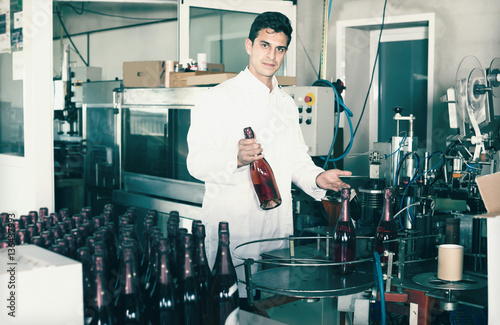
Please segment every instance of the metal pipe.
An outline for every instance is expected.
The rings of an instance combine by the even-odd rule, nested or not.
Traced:
[[[328,0],[324,0],[323,11],[323,22],[322,39],[321,60],[320,79],[326,79],[327,57],[327,51],[328,29],[328,5],[329,1]]]

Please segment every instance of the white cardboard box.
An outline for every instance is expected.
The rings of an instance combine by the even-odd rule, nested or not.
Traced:
[[[80,262],[65,257],[34,245],[23,245],[14,247],[15,255],[8,248],[0,249],[0,324],[13,325],[24,324],[28,325],[37,324],[77,325],[84,324],[83,309],[82,267]],[[15,300],[12,304],[13,296]]]
[[[477,177],[476,180],[482,198],[488,213],[481,215],[476,216],[478,217],[487,218],[487,237],[488,287],[488,324],[496,324],[500,318],[500,285],[500,197],[500,171],[493,174]]]

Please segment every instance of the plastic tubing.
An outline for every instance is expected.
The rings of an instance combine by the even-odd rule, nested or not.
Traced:
[[[386,321],[385,300],[385,296],[383,280],[383,276],[380,258],[380,256],[378,252],[374,251],[374,264],[376,279],[376,283],[378,283],[379,291],[380,295],[381,315],[381,319],[382,325],[386,325]]]

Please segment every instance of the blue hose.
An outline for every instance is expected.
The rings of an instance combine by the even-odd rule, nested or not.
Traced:
[[[313,83],[313,86],[318,85],[325,84],[329,86],[333,89],[335,96],[337,106],[336,108],[336,112],[339,112],[339,105],[344,109],[345,115],[349,124],[350,128],[350,137],[351,139],[349,144],[345,151],[341,156],[334,158],[330,159],[331,153],[333,152],[333,148],[336,140],[337,134],[339,127],[339,123],[340,118],[337,115],[337,121],[333,140],[328,154],[325,163],[325,170],[328,162],[329,161],[335,162],[344,158],[348,154],[351,149],[354,138],[353,128],[352,123],[350,118],[354,115],[350,110],[344,103],[342,99],[338,93],[335,87],[329,80],[319,79]]]
[[[386,321],[385,300],[385,296],[383,278],[382,268],[381,265],[380,256],[378,252],[374,251],[374,266],[375,272],[376,282],[379,288],[380,297],[381,313],[381,321],[382,325],[386,325]]]

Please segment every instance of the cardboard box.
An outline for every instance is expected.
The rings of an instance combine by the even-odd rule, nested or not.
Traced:
[[[172,87],[182,87],[193,86],[188,84],[187,79],[190,77],[206,75],[210,75],[219,74],[224,72],[224,65],[222,64],[208,63],[207,65],[208,71],[203,71],[181,72],[172,72],[168,73],[168,80],[165,86]],[[176,60],[175,64],[179,63]]]
[[[500,309],[495,307],[500,306],[500,298],[498,291],[500,288],[500,250],[497,248],[500,247],[500,172],[497,173],[476,177],[476,182],[483,201],[487,210],[487,214],[478,215],[475,217],[487,218],[487,259],[488,281],[488,324],[495,324],[500,318]]]
[[[215,73],[200,75],[191,75],[187,77],[186,86],[204,86],[215,85],[223,82],[236,76],[237,76],[237,73],[224,72],[226,73]],[[288,86],[296,84],[296,77],[277,76],[278,84],[281,86]]]
[[[296,85],[296,77],[294,76],[276,76],[278,83],[281,86],[292,86]]]
[[[124,87],[152,88],[165,87],[165,61],[139,61],[135,62],[123,62],[123,83]]]
[[[235,77],[238,73],[216,73],[212,72],[208,74],[188,76],[186,82],[187,86],[206,86],[219,84],[227,80]]]
[[[201,71],[195,71],[191,72],[175,72],[169,73],[169,86],[172,87],[187,87],[188,85],[187,81],[189,77],[208,75],[222,74],[221,73],[223,72]]]
[[[489,211],[486,214],[478,215],[478,217],[488,218],[493,217],[500,217],[500,172],[497,173],[481,176],[476,177],[476,182],[478,186],[479,190],[487,211]]]
[[[0,316],[0,324],[67,324],[84,325],[82,271],[81,263],[37,246],[33,245],[21,245],[10,248],[0,249],[0,281],[2,288],[0,292],[3,307]]]

